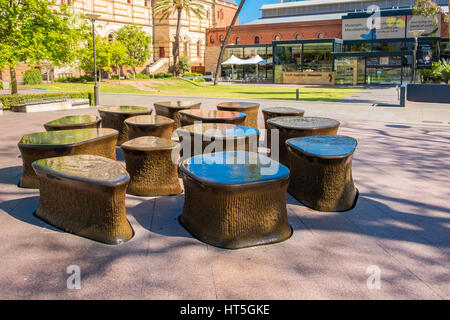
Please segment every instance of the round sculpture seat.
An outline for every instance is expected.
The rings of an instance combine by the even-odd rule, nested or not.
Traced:
[[[305,113],[305,111],[300,109],[285,107],[274,107],[270,108],[266,108],[262,110],[263,115],[264,119],[265,127],[267,130],[267,145],[270,149],[271,143],[271,132],[269,129],[267,121],[270,119],[278,117],[289,116],[294,116],[303,117]]]
[[[290,139],[286,142],[289,151],[291,175],[288,191],[293,196],[299,201],[309,207],[319,211],[345,211],[353,208],[357,200],[358,192],[353,182],[352,173],[352,158],[357,145],[357,141],[351,137],[331,135],[332,136],[316,136]]]
[[[211,110],[200,109],[196,110],[188,110],[180,111],[179,113],[181,124],[181,126],[185,126],[192,125],[196,122],[209,123],[226,123],[238,125],[244,125],[246,117],[244,113],[239,112],[223,111]]]
[[[66,130],[42,132],[28,134],[22,137],[18,144],[22,156],[23,168],[19,186],[25,188],[38,188],[39,184],[36,176],[31,164],[36,160],[60,156],[77,155],[85,154],[100,156],[116,160],[116,146],[119,133],[116,130],[100,128],[101,129],[88,129]]]
[[[86,115],[74,115],[62,117],[44,124],[46,131],[69,130],[80,129],[95,128],[99,128],[101,123],[101,118],[96,116]]]
[[[289,175],[289,170],[284,166],[260,154],[241,151],[232,151],[197,156],[180,162],[179,166],[185,189],[185,200],[180,222],[192,235],[201,241],[221,248],[234,249],[280,242],[290,238],[292,231],[287,220],[286,197]]]
[[[204,123],[182,127],[176,130],[181,142],[182,151],[182,159],[201,154],[226,151],[234,151],[236,150],[257,152],[258,148],[259,130],[253,128],[242,126],[238,126],[230,124],[214,123]]]
[[[124,167],[118,162],[102,157],[87,155],[77,155],[37,160],[32,164],[39,180],[40,197],[38,208],[35,215],[50,224],[65,231],[87,238],[108,244],[120,244],[133,238],[134,232],[126,217],[125,200],[126,190],[129,180],[129,176]]]
[[[258,129],[258,113],[260,104],[256,103],[242,102],[225,102],[217,105],[217,109],[223,111],[241,112],[246,114],[246,119],[244,125],[248,127],[252,127],[253,128]]]
[[[278,129],[278,149],[280,162],[289,168],[289,158],[286,143],[288,139],[299,137],[327,135],[336,135],[340,124],[338,121],[328,118],[314,117],[280,117],[269,119],[267,122],[269,130]],[[275,146],[272,145],[271,151],[273,156]]]
[[[154,136],[167,139],[171,139],[173,131],[174,124],[174,120],[168,118],[163,116],[154,115],[144,115],[140,116],[137,116],[126,119],[125,122],[128,132],[128,136],[129,140],[144,136]]]
[[[140,115],[150,115],[152,111],[149,107],[130,106],[121,106],[117,107],[104,107],[97,109],[102,119],[102,124],[103,128],[111,128],[119,131],[119,137],[117,145],[120,145],[125,142],[129,140],[128,136],[128,132],[124,122],[128,118]]]
[[[126,193],[139,196],[163,196],[174,195],[182,193],[182,189],[178,177],[177,169],[178,152],[177,143],[167,139],[151,136],[145,136],[134,139],[122,144],[121,148],[124,154],[127,170],[131,176],[131,180]],[[172,160],[172,154],[177,156]]]
[[[155,111],[157,115],[164,116],[174,120],[175,121],[174,125],[174,129],[181,127],[179,112],[183,110],[196,109],[200,109],[202,103],[195,101],[167,101],[165,102],[158,102],[154,103]]]

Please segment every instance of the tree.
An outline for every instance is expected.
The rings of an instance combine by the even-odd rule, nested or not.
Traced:
[[[136,71],[136,67],[144,65],[148,60],[151,52],[149,46],[150,46],[152,37],[148,35],[139,27],[131,25],[127,25],[118,30],[116,40],[120,41],[127,50],[125,60],[125,64],[133,69],[133,77],[135,78]]]
[[[116,40],[112,44],[110,48],[111,56],[111,62],[112,66],[116,68],[118,77],[120,84],[121,68],[126,64],[127,48],[120,41]]]
[[[192,0],[160,0],[155,6],[155,14],[160,14],[160,21],[167,19],[171,16],[175,14],[177,15],[177,25],[175,39],[173,49],[173,53],[174,59],[173,70],[176,77],[178,74],[178,70],[177,70],[179,54],[179,46],[181,21],[182,13],[184,12],[188,18],[193,14],[200,20],[205,14],[205,10],[202,4],[196,3]]]
[[[96,62],[98,70],[110,71],[114,65],[113,56],[113,48],[114,44],[104,37],[96,35]],[[78,52],[79,60],[79,67],[87,73],[94,73],[93,43],[92,38],[88,38],[86,44],[80,48]],[[99,81],[101,81],[101,71],[100,76]]]
[[[75,52],[76,44],[80,38],[80,32],[81,27],[77,28],[71,23],[72,19],[71,15],[68,11],[66,6],[61,7],[60,11],[53,9],[56,1],[46,0],[0,0],[0,66],[9,66],[11,78],[11,94],[15,94],[18,92],[17,87],[16,68],[19,63],[24,62],[32,64],[38,64],[42,61],[50,61],[55,65],[59,65],[73,61],[75,58]]]
[[[186,72],[190,72],[191,68],[188,58],[185,56],[181,56],[178,63],[177,69],[180,74],[182,74]]]
[[[413,14],[416,15],[427,17],[436,17],[438,15],[442,15],[444,16],[444,20],[447,24],[448,26],[449,38],[449,42],[450,40],[450,18],[449,13],[444,12],[441,6],[438,5],[435,1],[431,0],[417,0],[413,8]],[[436,26],[438,22],[436,18],[435,18],[434,22]],[[448,1],[449,9],[450,7],[450,0]]]
[[[218,85],[219,72],[223,59],[224,52],[228,42],[230,36],[234,26],[240,13],[245,2],[245,0],[241,0],[238,8],[227,31],[225,38],[222,44],[218,60],[214,77],[214,85]]]

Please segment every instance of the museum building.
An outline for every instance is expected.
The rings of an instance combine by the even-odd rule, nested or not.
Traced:
[[[352,85],[367,84],[397,84],[411,82],[413,78],[414,51],[416,42],[415,31],[422,30],[422,34],[417,38],[417,68],[430,68],[433,61],[441,59],[450,59],[450,47],[448,37],[448,26],[445,22],[443,16],[430,17],[414,16],[412,8],[416,0],[381,1],[365,0],[332,0],[320,1],[316,0],[284,1],[280,3],[261,6],[262,18],[234,28],[224,55],[224,62],[233,56],[244,60],[259,55],[263,60],[261,64],[223,65],[221,69],[221,75],[224,80],[260,81],[291,84],[348,84]],[[215,72],[217,59],[227,28],[210,28],[207,32],[205,60],[206,71]],[[448,0],[436,0],[444,12],[448,12]]]

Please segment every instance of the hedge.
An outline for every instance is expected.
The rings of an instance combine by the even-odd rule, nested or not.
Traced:
[[[42,76],[40,71],[36,69],[29,69],[31,70],[26,70],[23,74],[24,84],[27,85],[37,85],[42,83]]]
[[[29,101],[44,100],[59,99],[63,98],[82,99],[89,99],[90,105],[94,105],[94,94],[90,92],[62,92],[58,93],[53,93],[31,94],[4,95],[0,95],[0,101],[3,105],[4,110],[11,108],[11,105],[21,104],[25,103]]]

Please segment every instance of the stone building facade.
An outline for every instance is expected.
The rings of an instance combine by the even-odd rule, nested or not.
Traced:
[[[114,41],[117,30],[126,25],[136,25],[140,27],[148,34],[152,36],[152,55],[147,64],[140,68],[139,72],[156,72],[167,71],[169,65],[173,60],[172,52],[175,39],[177,20],[175,15],[161,21],[159,16],[154,16],[153,8],[159,0],[57,0],[58,5],[66,4],[72,6],[75,12],[86,14],[93,13],[101,15],[96,23],[96,29],[99,35]],[[202,19],[192,16],[188,17],[183,13],[181,24],[180,55],[188,56],[191,66],[198,68],[204,68],[204,63],[206,43],[206,32],[208,28],[223,27],[230,24],[236,10],[237,6],[234,0],[196,0],[205,7],[206,14]],[[54,76],[58,77],[62,75],[78,75],[79,71],[71,67],[55,69]],[[0,74],[0,80],[9,82],[9,71],[6,67]],[[23,78],[22,73],[27,67],[19,65],[18,79],[20,83]],[[161,58],[164,58],[162,63],[157,61]]]

